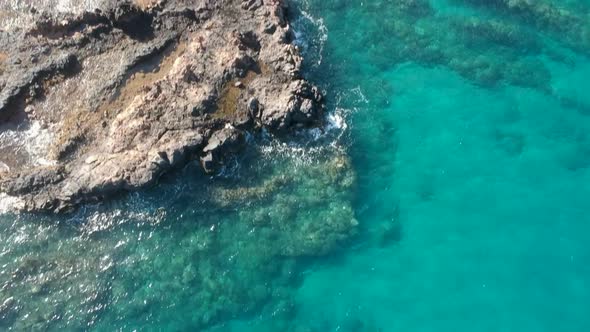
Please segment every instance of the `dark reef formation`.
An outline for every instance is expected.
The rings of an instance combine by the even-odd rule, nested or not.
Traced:
[[[239,151],[243,145],[245,132],[265,129],[280,136],[293,129],[317,124],[323,111],[322,93],[300,77],[301,57],[296,46],[291,44],[292,35],[283,1],[226,0],[112,1],[97,2],[96,8],[74,8],[70,11],[48,10],[42,3],[26,12],[0,6],[0,15],[5,18],[0,37],[0,130],[40,127],[46,137],[32,152],[6,146],[0,159],[0,192],[20,198],[20,209],[31,211],[63,211],[85,202],[95,201],[118,192],[134,190],[152,184],[163,174],[199,157],[205,172],[214,173],[220,169],[228,156]],[[10,18],[18,23],[9,26]]]
[[[437,2],[425,0],[395,0],[390,2],[380,1],[364,3],[361,17],[342,17],[343,25],[352,24],[359,19],[376,33],[349,37],[369,55],[376,71],[382,72],[405,63],[411,62],[430,67],[445,67],[477,85],[492,88],[505,84],[538,90],[544,93],[553,93],[552,74],[546,61],[571,65],[572,52],[586,56],[590,55],[590,22],[588,18],[589,8],[585,11],[555,1],[501,0],[451,0],[460,10],[453,12],[437,11]],[[337,0],[329,2],[311,0],[312,6],[339,8],[345,5],[346,1]],[[547,39],[560,48],[546,49]],[[338,29],[331,29],[331,37],[339,33]],[[381,82],[376,82],[375,90],[381,89]],[[351,86],[358,85],[352,81]]]
[[[288,321],[296,314],[294,285],[300,281],[301,260],[336,252],[358,233],[358,222],[354,215],[352,203],[356,175],[345,151],[327,148],[316,151],[313,162],[303,165],[274,146],[270,156],[255,150],[251,160],[264,164],[244,163],[246,178],[239,181],[209,181],[199,176],[195,162],[167,178],[156,188],[146,190],[140,195],[130,195],[87,209],[79,209],[68,216],[19,214],[19,221],[11,222],[0,218],[0,241],[12,251],[0,258],[3,268],[0,279],[0,330],[32,331],[61,330],[110,330],[114,325],[122,329],[147,329],[156,325],[165,330],[201,331],[232,318],[259,313],[266,304],[276,305],[276,314]],[[65,219],[85,220],[74,226]],[[263,149],[264,145],[250,145],[246,149]]]

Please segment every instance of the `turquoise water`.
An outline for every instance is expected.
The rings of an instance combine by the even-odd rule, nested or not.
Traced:
[[[256,136],[247,152],[219,177],[207,179],[194,164],[163,180],[158,187],[60,218],[5,214],[0,219],[0,329],[58,329],[204,331],[348,331],[590,331],[590,279],[590,203],[590,1],[377,0],[373,1],[302,0],[293,2],[292,20],[306,58],[306,76],[327,91],[332,127],[328,133],[308,132],[285,144]]]

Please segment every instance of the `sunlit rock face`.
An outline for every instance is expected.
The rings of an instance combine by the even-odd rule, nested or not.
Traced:
[[[0,192],[21,198],[23,210],[61,212],[125,191],[132,191],[154,184],[160,176],[183,166],[190,160],[199,159],[207,174],[215,174],[222,169],[226,159],[241,151],[246,134],[265,130],[277,136],[284,136],[295,130],[321,125],[323,113],[323,96],[319,89],[303,79],[300,72],[302,60],[297,47],[291,43],[293,34],[286,16],[287,5],[283,2],[237,1],[175,1],[107,1],[92,3],[58,2],[36,6],[25,2],[4,4],[7,14],[33,22],[19,23],[1,35],[0,42],[3,46],[0,101],[0,138],[30,136],[32,128],[42,128],[46,138],[43,143],[29,149],[20,149],[22,142],[7,142],[1,161]]]

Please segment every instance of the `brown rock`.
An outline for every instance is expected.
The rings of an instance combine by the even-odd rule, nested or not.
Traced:
[[[239,153],[245,144],[244,131],[265,127],[273,134],[285,134],[294,126],[316,124],[322,113],[321,93],[299,77],[302,59],[296,46],[285,43],[290,32],[282,1],[237,0],[222,2],[200,0],[188,2],[183,0],[122,2],[107,0],[98,9],[79,12],[58,12],[47,9],[50,15],[30,26],[0,34],[0,49],[7,50],[6,59],[36,59],[8,66],[0,73],[0,82],[7,82],[0,95],[0,121],[12,121],[16,125],[29,121],[24,110],[33,110],[36,121],[49,124],[53,139],[36,153],[54,161],[57,167],[47,168],[31,163],[22,163],[10,169],[4,167],[0,191],[19,196],[25,201],[25,209],[35,211],[65,211],[81,203],[103,199],[121,191],[138,189],[155,183],[159,176],[199,157],[206,173],[216,173],[232,155]],[[16,39],[19,44],[7,46]]]

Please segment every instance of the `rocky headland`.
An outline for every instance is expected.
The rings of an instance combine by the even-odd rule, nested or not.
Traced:
[[[67,10],[51,8],[52,2],[29,6],[0,5],[0,15],[4,22],[0,26],[0,132],[25,132],[34,128],[34,135],[44,134],[32,148],[17,144],[0,146],[0,193],[17,198],[19,209],[26,211],[60,212],[122,192],[135,190],[154,184],[160,176],[197,158],[206,173],[213,174],[221,169],[229,156],[239,152],[245,143],[247,133],[265,130],[275,135],[285,135],[296,128],[317,125],[323,112],[322,93],[300,76],[302,59],[297,47],[292,44],[292,33],[286,15],[288,8],[281,0],[142,0],[126,1],[104,0],[90,6],[73,6]]]

